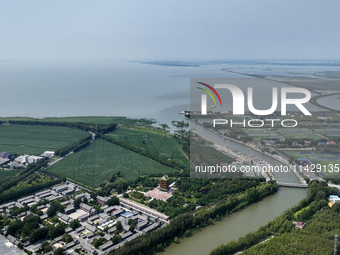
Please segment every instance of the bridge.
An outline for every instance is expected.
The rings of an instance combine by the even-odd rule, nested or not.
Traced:
[[[278,186],[283,187],[290,187],[303,188],[307,188],[308,186],[307,184],[303,184],[291,183],[287,183],[277,182]]]

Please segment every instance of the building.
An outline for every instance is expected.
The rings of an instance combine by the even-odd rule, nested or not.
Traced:
[[[294,222],[295,224],[295,228],[298,228],[303,229],[305,227],[306,223],[304,222]]]
[[[64,191],[68,189],[68,185],[64,184],[66,185],[59,185],[52,188],[57,192],[61,192]]]
[[[51,158],[55,156],[55,152],[51,151],[45,151],[42,155],[41,153],[41,157],[46,157]]]
[[[0,158],[5,159],[11,159],[12,157],[12,155],[6,152],[1,152],[0,154]]]
[[[86,204],[82,203],[80,205],[80,209],[81,209],[86,212],[90,214],[95,214],[97,212],[96,209],[95,209],[92,207]]]
[[[329,198],[329,205],[328,203],[329,207],[331,207],[336,203],[340,203],[340,198],[336,195],[330,195]]]
[[[170,178],[166,175],[165,175],[162,177],[161,178],[159,182],[159,188],[161,191],[165,191],[166,193],[169,189],[169,184]]]
[[[108,199],[104,197],[100,196],[97,196],[96,201],[97,199],[97,202],[103,205],[107,202]]]
[[[36,163],[41,159],[44,157],[26,155],[22,155],[18,157],[15,160],[15,162],[23,164],[26,163],[24,164]]]

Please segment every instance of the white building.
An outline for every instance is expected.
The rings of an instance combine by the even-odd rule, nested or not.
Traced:
[[[41,159],[44,157],[34,156],[33,154],[32,156],[28,155],[22,155],[18,157],[14,160],[14,161],[18,163],[24,164],[24,163],[28,164],[32,163],[36,163]]]
[[[46,157],[51,158],[55,156],[55,152],[53,151],[45,151],[42,155],[41,153],[41,157]]]

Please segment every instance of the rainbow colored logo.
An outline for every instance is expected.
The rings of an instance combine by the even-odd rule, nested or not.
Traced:
[[[220,97],[216,90],[212,87],[210,85],[200,82],[196,82],[198,83],[205,86],[210,89],[210,90],[214,92],[214,93],[218,98],[221,105],[222,107],[222,102]],[[208,90],[203,88],[197,87],[197,88],[202,90],[206,92],[213,100],[215,104],[216,107],[217,105],[216,101],[215,99],[211,92]]]

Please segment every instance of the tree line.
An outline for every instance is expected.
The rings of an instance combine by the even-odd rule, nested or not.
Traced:
[[[101,138],[109,142],[122,147],[131,151],[139,154],[149,158],[158,162],[163,165],[173,168],[178,169],[182,169],[186,170],[186,176],[189,176],[188,167],[182,166],[184,165],[176,162],[177,161],[169,160],[165,158],[142,149],[134,145],[128,144],[111,137],[99,134],[100,138]]]
[[[251,248],[250,250],[243,253],[246,254],[275,254],[280,249],[279,247],[284,245],[286,238],[279,240],[278,236],[286,235],[290,232],[293,237],[290,239],[299,245],[293,245],[299,249],[286,253],[288,254],[308,254],[307,249],[311,242],[304,243],[304,238],[296,242],[295,234],[299,233],[300,229],[295,229],[293,222],[295,220],[300,220],[307,221],[313,218],[313,216],[321,211],[338,211],[337,221],[339,222],[340,216],[340,206],[334,206],[329,210],[328,203],[328,199],[329,195],[339,195],[340,193],[339,189],[327,187],[327,183],[314,180],[309,183],[308,189],[309,193],[307,197],[299,202],[297,206],[287,210],[280,216],[266,225],[261,227],[256,231],[241,237],[236,241],[232,241],[224,245],[219,246],[211,251],[210,255],[221,255],[234,254],[237,252]],[[258,249],[269,243],[271,248],[273,242],[278,244],[274,253],[260,251]],[[251,247],[267,239],[274,234],[275,237],[269,241],[252,248]],[[308,237],[314,236],[319,234],[322,230],[312,231],[308,234]],[[327,221],[323,224],[324,232],[327,228],[331,229]],[[315,239],[313,247],[314,250],[322,250],[315,243]],[[313,252],[313,254],[328,254],[328,252],[324,253],[320,252],[320,253]],[[339,228],[340,226],[337,222],[336,226]],[[309,228],[307,223],[306,231]],[[294,247],[291,244],[289,248]],[[300,214],[296,215],[300,210]],[[319,222],[313,220],[312,222]],[[323,218],[329,218],[327,216]]]
[[[48,121],[28,120],[9,120],[8,122],[9,124],[24,125],[31,125],[52,126],[59,126],[64,127],[73,128],[81,130],[88,132],[88,131],[101,133],[103,134],[111,132],[115,130],[117,125],[115,124],[117,123],[103,124],[97,124],[95,125],[91,123],[77,122],[66,122]]]
[[[133,240],[126,243],[118,249],[110,252],[109,255],[121,255],[144,254],[153,254],[156,252],[160,251],[166,246],[171,244],[175,238],[177,239],[181,237],[187,237],[199,229],[203,228],[213,223],[213,219],[222,219],[225,215],[230,214],[255,200],[248,194],[252,193],[248,190],[243,194],[237,197],[233,197],[211,207],[207,210],[198,211],[194,214],[181,215],[175,218],[166,226],[157,230],[143,235]],[[269,182],[255,188],[258,195],[256,199],[260,199],[277,191],[278,186],[277,186],[276,182]]]

